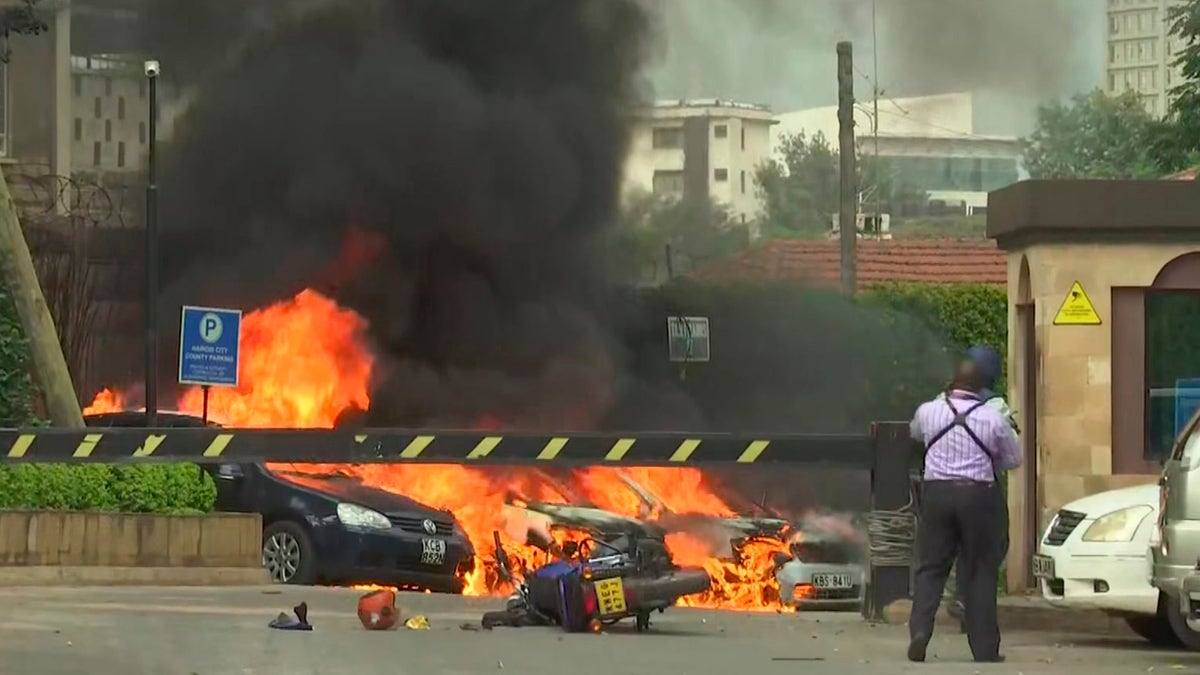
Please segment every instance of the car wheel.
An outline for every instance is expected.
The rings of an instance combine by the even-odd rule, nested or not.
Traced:
[[[278,521],[269,526],[264,530],[262,557],[263,566],[268,572],[273,583],[308,585],[316,580],[317,563],[314,548],[309,537],[302,527],[295,523],[287,521]]]
[[[1186,619],[1178,603],[1165,595],[1160,595],[1160,609],[1166,615],[1171,630],[1180,643],[1187,649],[1193,651],[1200,651],[1200,633],[1191,630],[1186,623]]]
[[[1180,641],[1174,633],[1168,618],[1163,615],[1150,617],[1145,616],[1133,617],[1127,617],[1125,621],[1132,631],[1152,644],[1157,646],[1170,647],[1180,647]]]

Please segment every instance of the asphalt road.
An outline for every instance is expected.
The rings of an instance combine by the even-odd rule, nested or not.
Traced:
[[[929,664],[908,664],[903,657],[907,629],[899,626],[867,626],[855,614],[756,615],[673,609],[657,617],[649,635],[618,627],[603,635],[566,635],[551,627],[465,631],[461,624],[477,625],[481,612],[501,604],[498,600],[416,594],[400,597],[403,612],[428,616],[431,631],[363,631],[355,616],[356,592],[347,589],[289,588],[218,589],[0,589],[0,673],[5,675],[76,674],[233,675],[324,675],[378,673],[402,675],[458,675],[507,672],[519,675],[683,675],[729,673],[827,675],[917,673],[1002,673],[1023,674],[1200,672],[1200,654],[1151,650],[1135,641],[1106,641],[1046,633],[1005,635],[1006,664],[979,666],[970,662],[964,637],[954,634],[935,637]],[[266,622],[303,599],[309,603],[312,633],[269,630]]]

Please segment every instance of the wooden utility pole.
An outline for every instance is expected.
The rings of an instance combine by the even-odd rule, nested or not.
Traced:
[[[856,291],[857,195],[856,152],[854,133],[854,108],[852,43],[842,42],[837,44],[839,94],[838,98],[840,173],[840,198],[839,221],[842,291],[848,296],[852,296]]]
[[[38,281],[32,258],[21,227],[15,205],[2,172],[0,172],[0,273],[14,302],[24,334],[29,344],[37,381],[41,388],[54,426],[66,428],[84,428],[84,422],[55,326]]]

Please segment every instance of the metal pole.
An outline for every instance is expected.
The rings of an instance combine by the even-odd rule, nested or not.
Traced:
[[[157,79],[159,72],[158,62],[146,62],[145,71],[149,88],[148,153],[147,165],[148,179],[146,198],[146,247],[145,332],[145,369],[146,427],[155,427],[157,422],[157,323],[158,253],[156,137],[157,107]]]
[[[850,297],[857,291],[856,271],[857,205],[856,152],[854,137],[853,51],[851,42],[842,42],[837,44],[839,96],[839,110],[840,198],[839,221],[841,261],[841,279],[843,293]]]
[[[874,213],[876,233],[879,234],[882,226],[880,209],[881,205],[880,188],[882,180],[881,176],[883,171],[879,155],[879,128],[880,124],[879,111],[879,100],[880,90],[879,83],[878,60],[877,25],[876,17],[877,9],[877,2],[872,2],[872,31],[874,70],[873,76],[874,116],[873,120],[874,164],[873,190],[874,194]]]
[[[208,411],[209,405],[210,385],[202,385],[202,423],[206,428],[208,424]]]

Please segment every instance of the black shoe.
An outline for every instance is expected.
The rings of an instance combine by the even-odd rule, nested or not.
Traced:
[[[908,660],[912,662],[924,662],[926,659],[926,652],[929,639],[915,638],[910,641],[907,653]]]
[[[981,658],[976,658],[974,662],[981,663],[1002,663],[1006,661],[1005,655],[1001,654],[996,654],[989,657]]]

